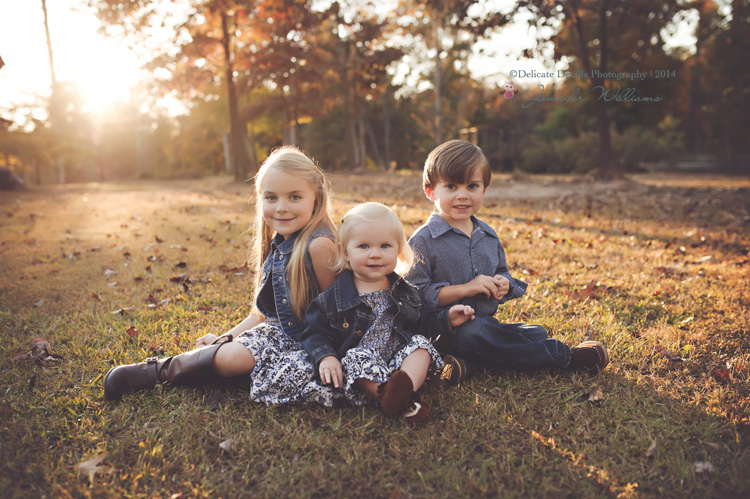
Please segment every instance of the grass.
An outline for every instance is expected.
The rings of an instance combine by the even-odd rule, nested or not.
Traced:
[[[613,363],[597,377],[565,373],[484,373],[455,389],[430,380],[424,391],[432,411],[429,426],[414,429],[371,408],[265,407],[249,401],[244,380],[221,387],[183,388],[161,386],[111,404],[102,400],[102,377],[112,365],[186,351],[203,333],[226,331],[247,314],[252,294],[251,272],[244,268],[246,229],[250,222],[249,187],[222,179],[144,183],[71,185],[0,194],[0,496],[5,497],[257,497],[297,496],[450,497],[500,496],[505,497],[733,497],[750,495],[750,375],[749,318],[750,182],[744,179],[639,176],[614,188],[577,196],[513,200],[489,197],[480,216],[497,229],[506,247],[513,273],[531,284],[526,296],[502,306],[499,320],[544,324],[554,336],[571,345],[592,337],[608,345]],[[336,219],[355,203],[373,199],[395,207],[410,233],[429,216],[430,207],[420,192],[418,175],[356,177],[343,175],[334,178]],[[63,359],[11,360],[29,350],[36,338],[46,340],[49,352]],[[78,474],[76,465],[105,452],[110,473]]]

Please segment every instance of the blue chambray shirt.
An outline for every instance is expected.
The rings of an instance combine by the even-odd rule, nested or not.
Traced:
[[[437,214],[433,213],[425,224],[418,228],[408,241],[415,252],[416,263],[405,277],[411,283],[419,288],[425,306],[434,309],[438,308],[438,292],[443,286],[465,284],[479,275],[502,275],[510,280],[509,292],[499,301],[481,294],[463,299],[456,303],[472,306],[477,316],[491,317],[496,313],[499,304],[523,296],[527,288],[527,283],[512,277],[508,270],[503,247],[495,231],[486,223],[472,216],[473,230],[471,238],[458,229],[451,226]]]

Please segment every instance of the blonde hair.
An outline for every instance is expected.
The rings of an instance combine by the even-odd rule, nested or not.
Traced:
[[[414,253],[409,244],[402,224],[397,215],[388,207],[380,203],[372,202],[366,202],[358,205],[349,210],[342,220],[336,239],[338,251],[334,267],[335,271],[340,272],[345,269],[350,269],[344,251],[349,241],[351,228],[360,223],[382,222],[388,231],[392,231],[398,241],[398,264],[395,271],[400,275],[406,273],[412,266],[414,262]]]
[[[311,158],[301,150],[293,146],[284,146],[274,150],[262,164],[255,178],[255,215],[253,227],[253,241],[249,262],[256,274],[256,285],[253,303],[255,304],[260,290],[263,263],[269,254],[274,232],[263,220],[262,191],[263,181],[268,172],[273,169],[301,178],[307,181],[315,193],[315,199],[312,215],[309,221],[300,231],[295,241],[287,268],[287,278],[292,292],[290,298],[292,310],[296,317],[304,323],[305,311],[310,301],[315,298],[313,294],[314,284],[310,282],[305,263],[305,253],[313,232],[320,228],[324,228],[335,234],[336,228],[331,215],[331,190],[329,181],[325,174]]]
[[[441,181],[461,184],[469,182],[476,168],[480,170],[485,188],[489,186],[491,178],[491,171],[487,158],[479,147],[467,142],[459,140],[450,140],[438,146],[430,152],[424,166],[423,179],[424,187],[434,188]]]

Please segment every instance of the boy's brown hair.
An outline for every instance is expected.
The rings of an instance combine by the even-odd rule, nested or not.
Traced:
[[[438,182],[467,183],[475,169],[479,167],[481,172],[485,188],[489,185],[491,178],[491,172],[487,158],[479,147],[461,140],[450,140],[438,146],[430,152],[425,162],[423,177],[423,186],[433,189]]]

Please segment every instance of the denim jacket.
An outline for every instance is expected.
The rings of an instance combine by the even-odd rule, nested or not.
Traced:
[[[285,334],[298,342],[305,325],[296,317],[291,307],[291,292],[288,281],[287,268],[294,245],[299,232],[286,239],[277,234],[271,242],[271,251],[262,265],[260,288],[256,301],[256,309],[267,318],[277,317]],[[314,274],[312,262],[309,252],[309,245],[315,238],[323,236],[333,240],[334,236],[324,228],[320,228],[313,233],[308,243],[305,254],[305,266],[312,296],[317,296],[320,291]]]
[[[311,302],[306,313],[307,326],[302,335],[302,344],[313,359],[316,366],[324,357],[333,355],[341,359],[348,350],[357,346],[364,333],[368,330],[374,319],[371,307],[361,300],[353,280],[352,270],[345,270],[332,285]],[[408,342],[417,333],[430,337],[434,341],[441,334],[449,334],[451,330],[447,310],[427,311],[422,307],[418,289],[393,272],[388,276],[395,315],[393,323],[394,330]]]

